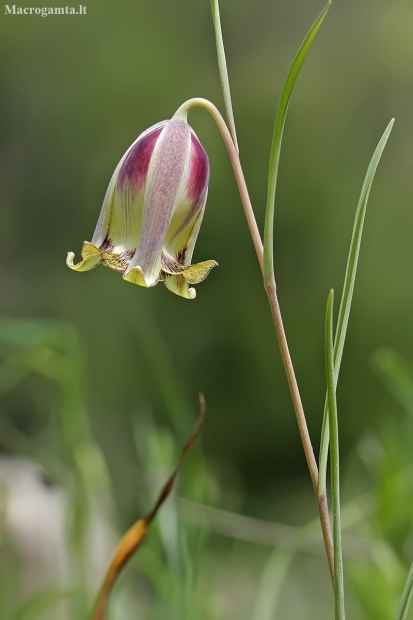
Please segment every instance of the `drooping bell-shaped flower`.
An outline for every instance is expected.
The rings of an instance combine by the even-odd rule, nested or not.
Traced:
[[[212,260],[190,265],[206,203],[209,177],[209,163],[207,155],[195,133],[185,120],[174,118],[154,125],[141,134],[125,153],[114,172],[107,190],[97,225],[91,242],[84,242],[81,262],[74,264],[74,253],[68,252],[66,263],[72,270],[87,271],[101,263],[123,274],[125,280],[150,288],[163,280],[168,289],[184,297],[192,299],[196,296],[195,290],[187,285],[202,282],[217,263]]]

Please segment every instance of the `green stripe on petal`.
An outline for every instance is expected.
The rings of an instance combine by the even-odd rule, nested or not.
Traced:
[[[206,196],[203,203],[196,208],[186,202],[181,203],[174,213],[166,235],[164,246],[164,251],[171,255],[176,257],[178,261],[186,265],[190,264],[204,214],[206,200]]]

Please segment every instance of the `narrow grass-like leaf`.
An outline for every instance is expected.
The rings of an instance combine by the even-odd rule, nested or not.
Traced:
[[[218,64],[220,78],[229,129],[232,139],[238,152],[238,145],[233,111],[227,66],[224,46],[222,32],[219,7],[219,0],[211,0],[211,6],[212,16],[215,33]]]
[[[183,441],[192,427],[192,404],[187,392],[181,373],[177,372],[176,365],[156,318],[146,305],[141,304],[139,314],[135,312],[131,319],[137,337],[145,355],[148,367],[156,381],[158,391],[163,398],[169,412],[173,430],[177,437],[178,441]]]
[[[288,550],[276,547],[266,563],[259,582],[255,606],[251,620],[271,620],[277,616],[277,612],[280,596],[282,593],[286,577],[296,554],[294,550]]]
[[[141,544],[153,519],[154,519],[159,509],[170,494],[179,470],[186,456],[197,440],[204,419],[205,411],[205,402],[203,396],[200,394],[200,406],[201,410],[197,422],[195,430],[186,444],[182,452],[177,466],[174,471],[165,484],[152,510],[143,518],[137,521],[126,533],[120,541],[108,570],[101,589],[99,593],[91,616],[92,620],[104,620],[105,616],[108,599],[113,586],[120,572],[130,558],[135,552]]]
[[[335,386],[337,384],[346,335],[354,288],[366,210],[369,196],[376,170],[394,123],[394,119],[392,119],[382,136],[375,150],[367,170],[357,207],[348,257],[345,278],[338,316],[334,345],[334,366]],[[329,437],[329,427],[328,406],[326,401],[324,412],[321,439],[319,466],[319,495],[326,493],[326,479]]]
[[[331,436],[330,448],[331,468],[333,515],[334,572],[335,620],[345,620],[344,599],[343,570],[341,532],[340,501],[339,454],[338,419],[337,414],[336,391],[334,360],[333,329],[333,306],[334,294],[331,290],[327,302],[325,329],[325,351],[328,407]]]
[[[400,601],[399,606],[396,613],[395,620],[406,620],[407,616],[410,606],[412,598],[413,592],[413,565],[412,563],[403,591]]]
[[[282,140],[286,117],[287,112],[293,88],[302,66],[313,41],[322,23],[331,4],[330,0],[310,30],[301,46],[288,74],[281,96],[276,115],[270,157],[268,183],[268,188],[264,235],[264,282],[267,284],[272,281],[274,276],[273,253],[273,229],[275,198],[278,170]]]

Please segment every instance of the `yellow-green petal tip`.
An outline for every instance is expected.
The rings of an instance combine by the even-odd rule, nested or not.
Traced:
[[[101,254],[98,248],[88,242],[84,242],[81,253],[82,259],[80,262],[75,264],[74,261],[75,254],[72,252],[68,252],[66,260],[66,265],[71,269],[77,271],[88,271],[92,269],[98,265],[101,261]]]

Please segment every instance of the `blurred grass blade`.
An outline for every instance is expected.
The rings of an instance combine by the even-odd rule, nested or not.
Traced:
[[[398,609],[396,613],[395,620],[406,620],[407,616],[410,606],[412,598],[413,592],[413,565],[412,563],[403,591],[400,601]]]
[[[394,124],[394,119],[392,119],[382,136],[375,150],[367,170],[360,196],[356,212],[349,252],[343,289],[338,316],[334,344],[334,369],[335,387],[338,379],[350,312],[359,256],[365,216],[370,191],[379,162]],[[320,450],[319,469],[319,496],[326,492],[326,479],[329,437],[329,425],[328,408],[326,400],[323,419]]]
[[[126,533],[121,540],[116,550],[112,561],[108,570],[101,589],[99,593],[91,616],[92,620],[104,620],[108,599],[112,588],[120,572],[129,559],[141,544],[147,532],[149,526],[161,506],[170,494],[179,470],[186,456],[195,443],[199,434],[204,419],[205,411],[205,402],[203,396],[200,395],[200,410],[195,430],[184,447],[177,466],[163,488],[152,510],[143,518],[137,521]]]
[[[219,6],[219,0],[211,0],[211,7],[213,23],[215,32],[218,63],[219,72],[225,107],[226,111],[226,115],[232,139],[237,150],[239,150],[238,145],[234,118],[232,104],[227,66],[221,26]]]
[[[331,461],[332,494],[333,512],[333,533],[334,555],[334,587],[335,609],[335,620],[345,620],[344,599],[343,570],[342,551],[340,505],[339,450],[338,425],[334,360],[333,331],[333,308],[334,292],[330,291],[327,304],[325,330],[325,345],[326,367],[327,388],[329,419],[331,431],[330,453]]]
[[[322,23],[331,4],[330,0],[317,19],[307,35],[291,67],[283,90],[281,96],[276,115],[270,157],[268,183],[268,188],[264,235],[264,280],[266,284],[273,280],[274,275],[273,254],[273,229],[275,196],[281,146],[287,112],[293,88],[302,66],[313,41]]]
[[[293,560],[296,554],[295,550],[288,550],[280,548],[275,548],[265,566],[259,584],[254,611],[252,616],[252,620],[272,620],[277,616],[277,612],[280,596],[282,593],[285,580]]]
[[[185,440],[192,427],[193,408],[181,373],[177,371],[176,364],[154,314],[148,310],[147,305],[141,304],[139,314],[131,316],[131,321],[140,344],[146,357],[148,366],[156,382],[158,391],[163,398],[169,414],[174,432],[180,442]]]
[[[413,370],[409,365],[397,351],[391,348],[384,347],[379,349],[373,354],[372,361],[373,367],[379,375],[383,383],[389,391],[395,397],[408,413],[413,414]]]

